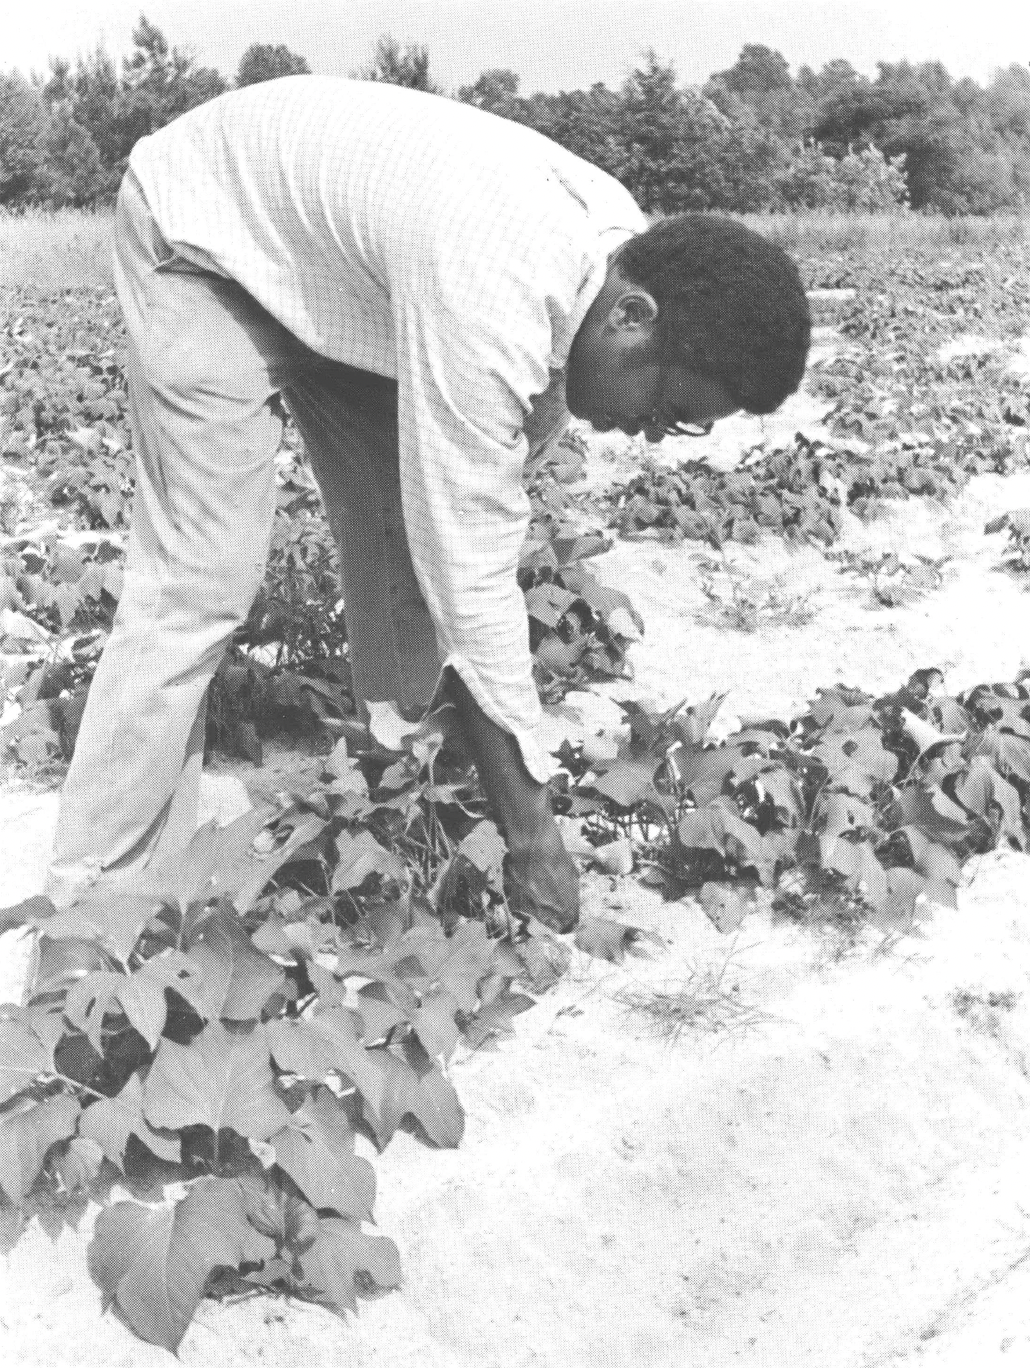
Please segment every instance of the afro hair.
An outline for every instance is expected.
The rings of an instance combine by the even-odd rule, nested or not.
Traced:
[[[682,214],[663,219],[625,244],[617,260],[623,275],[652,294],[658,305],[656,342],[664,361],[681,363],[721,383],[743,409],[755,414],[770,413],[802,383],[812,328],[808,303],[796,265],[782,249],[734,220],[704,214]]]

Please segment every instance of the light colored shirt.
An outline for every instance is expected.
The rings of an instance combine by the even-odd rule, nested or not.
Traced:
[[[574,336],[604,282],[610,253],[647,224],[630,194],[614,179],[535,132],[457,102],[379,83],[301,76],[251,86],[204,104],[136,145],[130,160],[163,236],[179,254],[238,282],[295,336],[320,355],[398,380],[401,497],[413,565],[436,630],[442,665],[458,671],[487,717],[517,737],[529,771],[542,781],[551,769],[535,737],[541,712],[532,678],[527,618],[515,575],[530,511],[521,478],[531,438],[538,447],[565,414],[561,375]]]

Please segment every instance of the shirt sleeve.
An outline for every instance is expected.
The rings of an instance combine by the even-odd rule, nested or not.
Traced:
[[[534,396],[547,390],[556,339],[593,267],[559,233],[519,235],[513,226],[510,232],[484,236],[497,244],[493,252],[473,247],[460,232],[450,232],[443,246],[426,243],[407,254],[406,281],[393,283],[398,379],[400,470],[404,517],[415,572],[436,629],[442,662],[460,675],[486,716],[516,737],[529,773],[544,783],[554,766],[535,736],[541,711],[533,679],[527,615],[517,580],[518,561],[529,520],[529,501],[521,482],[528,444],[523,427]]]

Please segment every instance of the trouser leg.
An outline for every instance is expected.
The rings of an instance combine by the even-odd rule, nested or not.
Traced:
[[[294,369],[282,391],[305,444],[339,551],[345,616],[356,699],[361,702],[393,700],[406,718],[420,717],[431,701],[441,673],[435,631],[412,567],[401,507],[396,382],[314,356]]]
[[[154,857],[186,844],[195,829],[206,689],[235,627],[246,617],[263,577],[274,509],[274,459],[282,429],[276,370],[286,334],[241,289],[214,276],[179,273],[153,227],[140,193],[130,183],[121,196],[116,223],[116,279],[129,335],[127,368],[137,479],[124,586],[113,629],[96,672],[61,800],[48,892],[57,903],[67,903],[105,871],[135,871]]]

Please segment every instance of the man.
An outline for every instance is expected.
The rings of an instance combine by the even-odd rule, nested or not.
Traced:
[[[286,404],[303,437],[339,548],[355,691],[362,702],[391,699],[414,718],[444,689],[454,705],[509,852],[506,887],[513,905],[564,931],[578,918],[578,882],[547,801],[548,763],[533,734],[540,715],[516,570],[529,507],[520,481],[525,459],[572,413],[600,428],[659,437],[684,425],[704,427],[739,408],[768,413],[801,383],[809,337],[809,313],[795,267],[782,252],[730,221],[674,218],[649,229],[630,195],[613,179],[532,131],[458,103],[385,85],[303,76],[253,86],[202,105],[136,146],[118,199],[114,272],[130,340],[127,369],[138,472],[123,599],[92,688],[63,795],[47,893],[64,906],[97,879],[135,870],[187,842],[196,825],[206,689],[234,628],[245,618],[263,576],[274,507],[274,465]]]

